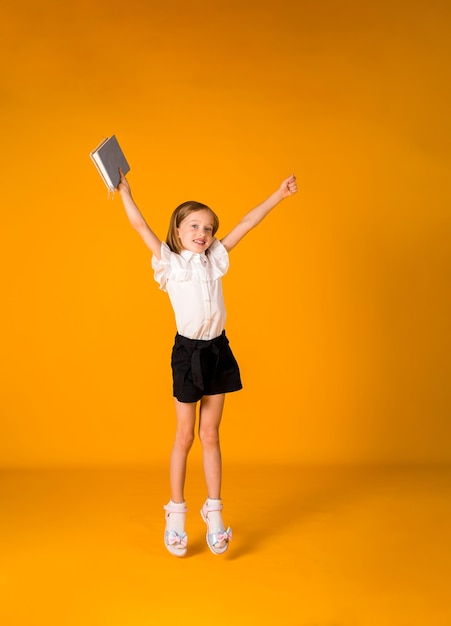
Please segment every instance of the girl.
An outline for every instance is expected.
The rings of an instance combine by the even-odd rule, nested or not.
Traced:
[[[213,211],[205,205],[194,201],[183,203],[172,213],[166,243],[162,242],[148,225],[133,199],[128,182],[120,169],[121,178],[118,188],[128,219],[153,254],[152,266],[161,289],[168,292],[175,315],[177,332],[172,353],[173,390],[177,423],[175,439],[170,460],[170,476],[171,500],[164,506],[166,523],[164,535],[164,543],[169,552],[176,556],[184,556],[187,550],[187,536],[185,532],[185,516],[187,509],[185,504],[184,489],[188,453],[193,443],[197,404],[199,403],[199,435],[202,446],[203,465],[208,497],[201,510],[201,515],[207,527],[206,537],[207,545],[214,554],[222,554],[227,550],[232,534],[230,527],[225,529],[222,518],[221,483],[222,464],[219,437],[219,430],[226,393],[236,391],[242,387],[238,365],[229,346],[224,329],[226,315],[220,279],[227,271],[229,263],[228,254],[252,228],[258,225],[279,202],[297,192],[296,179],[293,175],[283,181],[278,190],[244,216],[240,222],[221,240],[214,238],[219,226],[219,220]]]

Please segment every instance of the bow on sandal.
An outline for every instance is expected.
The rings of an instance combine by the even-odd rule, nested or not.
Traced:
[[[187,547],[187,535],[188,534],[184,533],[181,535],[176,532],[176,531],[173,530],[168,532],[167,537],[167,542],[169,546],[181,545],[183,547]]]
[[[217,533],[217,542],[226,541],[230,541],[232,538],[232,530],[229,526],[226,531]]]

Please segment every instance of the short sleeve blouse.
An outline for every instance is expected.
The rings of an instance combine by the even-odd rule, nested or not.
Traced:
[[[227,271],[229,266],[228,252],[219,240],[215,239],[209,248],[207,255],[184,250],[179,254],[171,251],[167,244],[163,242],[161,248],[161,258],[152,257],[152,264],[155,279],[162,290],[168,292],[175,315],[178,332],[182,335],[194,339],[212,339],[220,335],[224,329],[226,314],[222,291],[221,278]]]

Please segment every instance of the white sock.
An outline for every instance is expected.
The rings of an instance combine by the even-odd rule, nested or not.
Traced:
[[[211,534],[220,532],[225,530],[221,512],[219,509],[218,511],[210,511],[208,514],[209,527],[209,531]],[[207,506],[215,508],[216,507],[220,507],[222,503],[220,499],[215,499],[207,498]]]
[[[174,531],[181,536],[184,533],[185,523],[186,502],[176,503],[170,500],[167,506],[169,514],[167,524],[167,529],[170,531]]]

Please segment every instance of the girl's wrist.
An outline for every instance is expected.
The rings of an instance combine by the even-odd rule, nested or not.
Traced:
[[[131,190],[126,187],[121,187],[118,191],[122,197],[127,196],[131,198]]]

